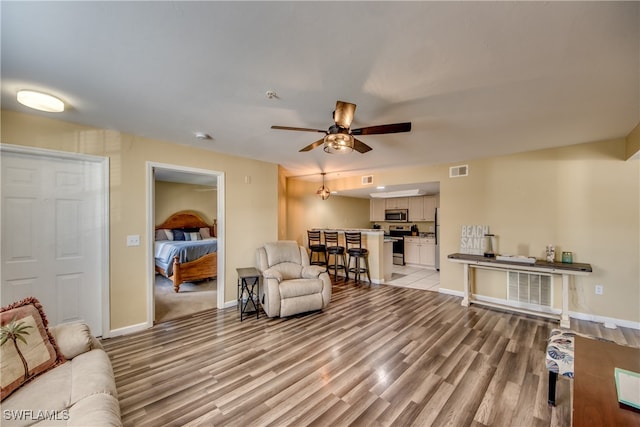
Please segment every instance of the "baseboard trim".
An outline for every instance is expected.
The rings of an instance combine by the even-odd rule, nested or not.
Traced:
[[[569,317],[574,319],[602,323],[607,328],[614,329],[619,326],[637,330],[640,330],[640,322],[629,321],[627,320],[608,317],[572,311],[569,311]],[[506,300],[476,295],[474,296],[479,302],[484,302],[484,301],[495,304],[500,304],[505,309],[510,309]],[[439,292],[444,294],[456,296],[460,297],[464,297],[464,292],[460,291],[443,288],[439,288]],[[560,313],[560,309],[552,309],[553,314]],[[546,317],[545,313],[541,313],[541,317]],[[513,307],[515,312],[518,307]]]
[[[438,291],[440,293],[460,297],[464,297],[464,292],[445,288],[439,288]]]
[[[619,326],[633,329],[640,330],[640,322],[635,322],[622,319],[613,318],[609,317],[590,314],[569,311],[569,316],[576,319],[581,320],[591,321],[592,322],[603,323],[606,328],[615,329]]]
[[[129,326],[122,328],[114,329],[110,330],[109,337],[110,338],[118,336],[126,335],[142,331],[150,328],[154,325],[147,322],[143,322],[138,324]]]

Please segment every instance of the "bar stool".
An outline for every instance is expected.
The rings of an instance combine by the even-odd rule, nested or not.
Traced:
[[[371,284],[369,273],[368,255],[369,251],[361,246],[361,232],[345,232],[346,249],[349,256],[347,272],[354,272],[354,278],[356,282],[359,282],[361,273],[366,273],[368,281]],[[352,258],[355,258],[355,267],[351,267],[351,262]],[[360,262],[361,259],[364,259],[364,266],[363,268]]]
[[[337,273],[339,269],[345,271],[346,280],[348,280],[348,274],[345,247],[339,245],[338,238],[338,232],[330,231],[324,231],[324,237],[327,253],[327,270],[334,270],[334,280],[337,280]],[[331,254],[334,256],[333,265],[329,262]],[[340,256],[342,260],[342,264],[338,264],[338,259]]]
[[[321,232],[318,230],[308,230],[308,246],[310,250],[309,260],[311,265],[327,266],[327,258],[326,245],[322,244],[321,237]],[[314,254],[318,254],[315,260],[313,258]],[[322,259],[320,259],[320,254],[322,254]]]

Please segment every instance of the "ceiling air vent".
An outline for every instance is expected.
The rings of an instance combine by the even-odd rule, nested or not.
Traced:
[[[371,175],[367,176],[362,176],[361,181],[363,186],[364,185],[368,185],[373,183],[373,176]]]
[[[450,171],[449,176],[450,178],[457,177],[468,176],[468,165],[462,165],[458,166],[450,167]]]

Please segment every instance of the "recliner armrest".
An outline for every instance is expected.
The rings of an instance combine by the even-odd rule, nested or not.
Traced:
[[[276,279],[279,283],[283,280],[283,276],[282,275],[278,270],[271,268],[263,271],[262,274],[264,279]]]
[[[317,278],[324,272],[326,272],[326,268],[321,267],[316,265],[311,265],[307,266],[304,266],[302,270],[302,278],[309,279],[313,278]]]

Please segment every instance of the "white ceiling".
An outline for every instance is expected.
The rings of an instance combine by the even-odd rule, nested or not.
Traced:
[[[40,89],[61,97],[70,107],[62,114],[36,113],[74,122],[281,164],[294,176],[311,175],[319,182],[321,171],[359,176],[384,168],[445,163],[626,136],[640,120],[640,2],[113,2],[6,2],[1,3],[1,40],[2,108],[34,113],[14,100],[18,88]],[[320,147],[304,154],[297,151],[323,135],[315,133],[271,130],[271,125],[328,129],[337,99],[357,104],[353,127],[409,121],[414,125],[410,133],[360,137],[373,151],[342,156],[325,154]],[[195,131],[209,133],[214,139],[202,142],[193,137]],[[275,91],[278,97],[268,100],[266,91]]]

